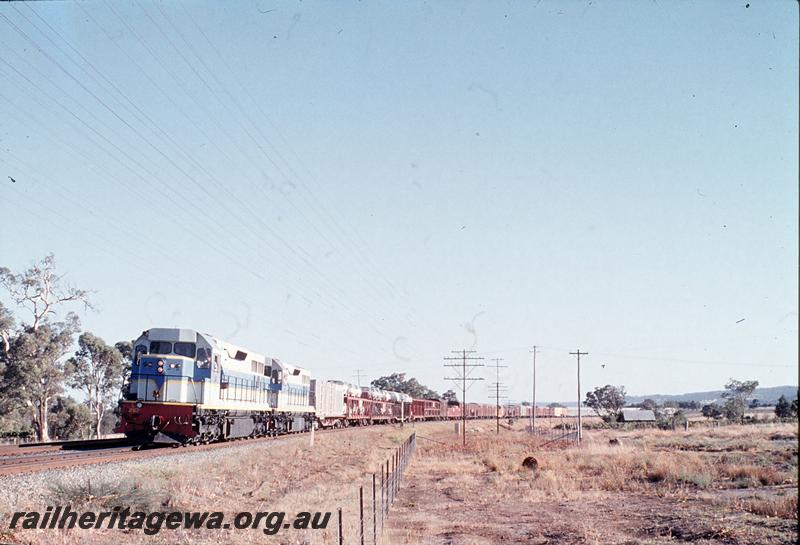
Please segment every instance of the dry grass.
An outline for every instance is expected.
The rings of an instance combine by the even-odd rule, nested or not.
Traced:
[[[544,445],[523,431],[502,430],[499,439],[490,424],[470,423],[469,445],[462,449],[449,424],[418,425],[418,451],[392,514],[384,543],[448,543],[452,544],[501,543],[659,543],[677,540],[701,543],[793,543],[797,536],[797,434],[792,426],[731,427],[680,432],[647,430],[588,432],[580,449],[556,444]],[[17,497],[9,504],[0,497],[0,511],[42,509],[57,502],[69,502],[86,510],[118,505],[170,511],[220,510],[228,516],[240,511],[330,511],[334,515],[327,530],[283,531],[271,537],[254,530],[206,531],[163,531],[156,536],[116,531],[42,531],[0,532],[0,541],[24,543],[79,545],[133,544],[290,543],[336,543],[336,507],[344,507],[345,542],[356,542],[358,485],[365,484],[368,497],[371,490],[370,474],[413,429],[378,427],[317,436],[313,450],[306,435],[270,443],[242,444],[214,456],[169,457],[110,466],[90,480],[56,477],[41,490]],[[522,467],[524,458],[535,457],[536,469]],[[0,528],[8,526],[8,520],[0,517]],[[619,439],[619,445],[608,444],[611,438]]]
[[[158,510],[166,505],[168,497],[163,490],[159,490],[155,481],[148,479],[141,482],[130,481],[118,482],[107,480],[97,480],[88,479],[75,482],[68,482],[54,481],[49,487],[53,505],[69,505],[76,509],[83,509],[102,508],[111,509],[115,506],[127,506],[134,510],[140,510],[147,511]]]
[[[73,545],[144,544],[212,544],[283,543],[328,544],[336,541],[336,509],[343,507],[345,535],[352,537],[357,533],[358,486],[364,485],[371,495],[371,476],[410,433],[411,429],[386,426],[345,431],[332,434],[317,434],[314,447],[310,447],[308,435],[268,442],[235,444],[232,448],[214,451],[216,456],[191,458],[172,456],[103,468],[108,477],[76,479],[66,474],[51,480],[46,489],[17,500],[12,506],[0,500],[0,528],[8,528],[8,512],[43,510],[48,505],[71,503],[75,510],[104,510],[116,505],[129,506],[133,509],[165,511],[222,511],[230,521],[237,512],[285,511],[288,519],[303,511],[332,512],[327,530],[282,530],[274,536],[267,536],[260,530],[163,530],[156,536],[146,536],[140,531],[129,533],[116,530],[74,530],[70,532],[54,530],[29,530],[0,534],[0,542]],[[192,449],[185,449],[193,457]]]
[[[524,432],[502,432],[500,436],[472,424],[472,436],[466,449],[458,445],[449,426],[442,426],[439,434],[430,436],[438,442],[420,440],[420,452],[412,468],[410,489],[401,494],[401,511],[394,518],[391,543],[608,543],[657,542],[674,538],[705,543],[792,543],[797,535],[796,503],[797,499],[797,436],[792,427],[731,427],[680,432],[649,430],[588,432],[581,448],[564,448],[554,445],[542,446]],[[539,466],[533,471],[522,466],[523,459],[534,455]],[[776,446],[771,436],[778,434],[795,440]],[[758,497],[724,496],[757,491]],[[761,523],[748,520],[752,516],[761,516]],[[619,438],[619,445],[608,444],[611,438]],[[765,517],[779,517],[774,523]]]
[[[466,450],[456,445],[423,442],[422,453],[439,460],[439,465],[451,467],[455,471],[472,472],[478,462],[497,478],[536,484],[529,493],[530,497],[557,496],[568,499],[573,491],[606,491],[648,492],[656,482],[659,489],[714,488],[743,488],[796,483],[796,448],[785,447],[777,453],[768,442],[766,450],[760,450],[765,444],[757,438],[729,442],[735,431],[728,429],[724,434],[705,438],[688,434],[683,438],[686,445],[695,445],[705,439],[708,449],[674,448],[665,446],[667,435],[670,445],[680,441],[676,433],[657,430],[641,431],[622,439],[619,446],[609,445],[610,432],[599,432],[589,435],[582,448],[564,450],[558,446],[540,447],[523,432],[503,434],[500,442],[490,433],[477,434],[470,442]],[[522,459],[534,453],[540,466],[532,473],[521,465]],[[724,445],[724,454],[709,454],[722,451],[720,445]]]
[[[776,497],[766,497],[758,495],[753,498],[740,501],[739,504],[740,508],[751,513],[768,517],[777,517],[787,519],[797,518],[798,508],[798,495],[790,492],[789,494],[783,495]]]

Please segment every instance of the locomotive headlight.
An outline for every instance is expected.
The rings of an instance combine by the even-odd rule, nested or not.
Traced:
[[[178,367],[179,366],[175,363],[170,363],[169,366],[170,369],[174,369]]]
[[[162,360],[158,360],[157,365],[157,371],[159,374],[163,374],[164,372],[164,361]]]
[[[143,407],[143,403],[140,401],[139,400],[136,404],[136,407],[140,409]]]

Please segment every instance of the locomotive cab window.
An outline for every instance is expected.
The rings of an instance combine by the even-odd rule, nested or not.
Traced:
[[[154,354],[168,354],[172,353],[172,343],[163,341],[151,341],[150,346],[149,353]]]
[[[193,358],[195,357],[196,347],[196,343],[180,342],[176,342],[174,345],[174,353],[180,355],[188,357]]]
[[[143,354],[147,354],[147,346],[145,345],[138,345],[135,347],[133,361],[134,363],[138,363],[138,361],[139,357]]]
[[[210,354],[208,350],[204,348],[198,348],[197,351],[196,359],[198,363],[198,368],[206,368],[210,366],[211,359]]]

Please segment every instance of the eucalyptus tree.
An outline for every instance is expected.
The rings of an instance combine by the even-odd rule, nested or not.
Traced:
[[[11,298],[17,305],[26,308],[31,314],[32,320],[29,325],[34,331],[38,329],[42,323],[55,316],[57,308],[65,304],[77,302],[82,303],[85,309],[93,308],[89,298],[90,291],[67,285],[63,280],[63,276],[56,274],[55,256],[51,253],[28,269],[20,273],[15,273],[6,267],[0,267],[0,284],[6,288]]]
[[[725,415],[729,420],[734,421],[739,420],[743,421],[745,410],[747,406],[747,399],[751,397],[753,393],[760,383],[756,380],[746,381],[741,381],[731,378],[725,386],[725,389],[722,394],[722,398],[725,399],[724,407]]]
[[[15,272],[7,267],[0,267],[0,285],[6,289],[12,301],[27,312],[28,316],[18,317],[16,327],[9,311],[4,307],[0,308],[0,371],[2,378],[0,385],[0,410],[8,411],[8,407],[21,408],[31,416],[33,427],[39,440],[49,439],[48,422],[48,412],[57,395],[62,392],[68,371],[65,367],[64,360],[80,327],[78,316],[68,312],[60,322],[57,318],[62,308],[72,303],[80,303],[87,309],[93,308],[89,299],[90,292],[67,284],[63,276],[57,274],[54,254],[50,254],[23,272]]]
[[[121,372],[122,379],[120,391],[123,398],[125,398],[128,392],[130,384],[131,367],[133,354],[133,347],[131,341],[117,341],[114,346],[120,354],[122,358],[122,364],[123,366]]]
[[[11,312],[0,301],[0,374],[2,373],[3,357],[10,349],[10,338],[13,333],[15,325],[14,318]]]
[[[64,358],[68,353],[73,343],[74,335],[79,331],[79,320],[71,313],[64,322],[43,321],[36,330],[29,327],[17,334],[10,343],[10,348],[6,356],[6,366],[3,379],[2,396],[10,403],[23,408],[30,415],[37,438],[42,441],[49,441],[48,416],[50,407],[55,398],[63,392],[64,383],[69,371],[64,364]]]
[[[118,349],[105,343],[103,339],[89,332],[83,332],[78,339],[79,347],[74,356],[66,362],[66,374],[69,386],[81,390],[86,396],[88,406],[93,418],[95,436],[99,437],[101,433],[101,424],[107,410],[118,397],[123,380],[123,357]]]
[[[602,387],[596,387],[593,391],[587,392],[585,402],[586,405],[594,410],[597,415],[607,422],[611,422],[616,421],[617,416],[621,410],[625,405],[626,394],[624,386],[606,385]]]

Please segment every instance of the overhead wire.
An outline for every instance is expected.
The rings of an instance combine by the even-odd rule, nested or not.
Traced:
[[[665,356],[654,356],[638,354],[624,354],[591,350],[591,355],[600,356],[615,357],[625,359],[636,359],[668,362],[673,363],[698,365],[729,366],[743,366],[777,368],[789,368],[793,365],[748,362],[720,361],[697,360],[693,359],[677,358]],[[527,351],[531,346],[521,346],[487,350],[481,350],[481,354],[492,354]],[[537,349],[547,351],[566,353],[575,348],[547,346],[537,344]]]
[[[334,283],[329,280],[311,261],[311,256],[301,248],[296,248],[287,243],[271,226],[263,222],[256,211],[252,211],[257,221],[291,253],[295,255],[324,282],[328,284],[329,288],[343,296],[344,292]],[[151,20],[170,45],[204,84],[213,95],[214,92],[191,63],[172,41],[154,19],[142,8],[145,13]],[[125,25],[131,33],[136,35],[137,39],[144,45],[143,41],[115,10],[112,5],[107,4],[109,8]],[[360,311],[366,314],[371,314],[373,318],[378,318],[369,307],[353,301]],[[249,208],[247,204],[241,201],[226,188],[221,188],[239,202],[242,207]],[[338,302],[342,307],[347,308],[348,304],[339,298]],[[233,143],[238,146],[234,138],[230,138]],[[217,123],[218,127],[224,132],[223,127]],[[147,49],[157,58],[149,47]],[[242,151],[243,155],[247,156],[246,152]],[[374,323],[372,329],[376,329]]]
[[[250,122],[255,131],[284,165],[294,179],[304,188],[308,191],[307,185],[268,137],[264,134],[259,125],[253,122],[252,115],[248,115],[236,96],[229,91],[227,87],[205,63],[202,56],[196,52],[189,41],[166,13],[161,5],[156,5],[164,18],[200,62],[217,84],[226,94],[230,100],[234,103],[244,119]],[[229,74],[234,74],[224,57],[202,29],[196,22],[184,5],[183,10],[200,34],[207,42]],[[271,126],[275,132],[280,132],[265,113],[258,102],[254,100],[245,86],[239,83],[239,87],[249,98],[254,107]],[[284,195],[286,199],[292,206],[316,231],[321,236],[332,245],[328,238],[289,197]],[[290,177],[266,151],[261,146],[257,146],[286,181],[290,182]],[[328,226],[332,227],[337,231],[341,231],[337,221],[328,214],[325,219]],[[311,210],[323,217],[313,199],[309,200],[301,195]],[[341,248],[345,250],[347,245],[339,232],[335,232]],[[354,254],[362,263],[366,263],[361,252],[355,251]],[[365,274],[361,274],[363,278],[372,285],[371,278]],[[376,270],[377,276],[383,276],[381,272]],[[235,82],[239,80],[234,77],[231,81]],[[390,287],[394,289],[392,285],[387,281]]]
[[[165,187],[171,189],[179,197],[180,193],[172,188],[169,184],[163,182],[156,184],[153,180],[158,180],[158,176],[132,157],[118,145],[95,129],[63,103],[45,91],[37,84],[4,59],[0,57],[0,61],[36,90],[64,110],[72,117],[108,144],[145,173],[147,177],[143,176],[121,161],[117,160],[124,167],[129,170],[154,191],[161,194],[177,207],[182,205],[174,197],[163,192],[160,188]],[[209,244],[213,247],[215,243],[201,237],[191,228],[185,225],[181,225],[186,233],[195,238],[203,244]],[[258,279],[265,280],[267,279],[258,272],[253,270],[233,257],[232,260],[243,268],[241,269],[249,272]],[[67,92],[51,82],[64,96],[68,96]],[[176,223],[181,223],[171,215],[166,215]],[[226,249],[222,246],[216,247],[224,254]],[[127,190],[135,192],[135,186],[131,186]],[[1,39],[0,45],[8,47]],[[145,199],[148,195],[141,194]],[[32,67],[33,71],[38,71]],[[36,97],[36,93],[31,96]]]
[[[76,116],[69,108],[64,105],[60,103],[57,104],[59,105],[72,115],[76,117],[79,121],[83,121],[78,117],[80,116]],[[36,84],[27,78],[25,78],[29,84],[35,87],[36,87]],[[53,97],[49,96],[50,95],[45,92],[44,92],[40,89],[38,90],[41,92],[46,96],[48,96],[48,98],[53,99]],[[16,69],[12,66],[14,65],[8,65],[8,63],[5,64],[9,66],[13,69]],[[85,125],[90,128],[92,127],[87,125],[86,125],[85,121],[84,124]],[[123,164],[125,163],[120,163],[124,166],[128,166]],[[205,242],[207,241],[203,241],[201,238],[201,242]],[[113,144],[113,143],[109,141],[109,143]],[[131,171],[134,173],[135,175],[135,171]],[[19,74],[17,75],[23,75],[21,74],[17,73]]]
[[[123,118],[112,108],[95,93],[73,75],[59,62],[41,48],[36,42],[9,19],[4,14],[0,13],[0,18],[4,19],[15,31],[20,34],[34,47],[86,92],[90,95],[108,111],[165,159],[177,170],[188,179],[209,198],[212,204],[215,202],[216,198],[200,183],[192,176],[181,167],[158,147],[151,142],[139,131]],[[247,231],[249,228],[240,217],[232,211],[222,202],[217,202],[217,206],[226,210],[230,215],[239,220]],[[340,300],[339,304],[346,307],[346,303]],[[293,249],[283,241],[283,243],[289,250]],[[265,226],[270,230],[269,226]]]
[[[200,73],[190,60],[185,56],[164,31],[159,24],[150,14],[146,8],[140,2],[139,7],[148,18],[196,76],[224,108],[228,109],[227,104],[221,99],[216,94],[209,83]],[[184,42],[189,50],[197,57],[201,64],[228,96],[231,102],[238,106],[238,101],[232,96],[223,83],[219,81],[214,72],[209,69],[200,56],[197,55],[189,42],[184,38],[182,34],[171,22],[168,18],[164,18],[172,27],[175,32]],[[258,143],[251,131],[241,124],[243,132],[250,138],[256,148],[260,150],[276,169],[280,172],[280,168]],[[295,210],[303,218],[304,218],[321,237],[325,238],[325,235],[307,217],[303,211],[298,208],[290,201],[289,201]],[[305,261],[307,265],[311,265],[309,259],[314,259],[300,248],[301,252],[297,252]],[[277,233],[273,233],[277,238],[281,237]]]
[[[144,7],[140,5],[141,9],[173,49],[184,61],[190,69],[198,78],[223,107],[227,108],[224,102],[216,94],[210,85],[189,60],[180,50],[163,30],[160,26]],[[243,126],[243,131],[251,138],[258,149],[263,149],[247,129]],[[206,65],[206,70],[214,77],[213,72]],[[114,10],[113,6],[109,5],[110,10]],[[129,26],[130,32],[135,33]],[[231,101],[236,101],[233,96]],[[199,60],[203,63],[202,58]]]
[[[108,238],[103,230],[93,229],[82,229],[76,223],[74,217],[68,216],[63,212],[44,203],[39,198],[30,201],[46,213],[38,213],[28,205],[28,199],[20,198],[17,202],[6,198],[4,202],[29,212],[31,218],[35,217],[39,221],[45,220],[59,230],[66,230],[74,234],[76,239],[86,241],[88,237],[106,243],[102,248],[102,257],[106,258],[111,253],[120,261],[124,261],[130,265],[128,270],[138,274],[146,275],[161,283],[166,281],[182,291],[188,291],[194,294],[198,300],[206,301],[210,298],[223,303],[230,301],[230,296],[216,290],[200,292],[172,273],[165,273],[164,268],[142,267],[140,263],[133,260],[130,254],[119,250],[119,242]],[[36,182],[44,186],[52,187],[51,183],[46,182],[41,177],[42,173],[35,174],[29,165],[25,165],[28,171],[18,178],[24,183]],[[316,334],[314,338],[322,344],[327,345],[355,354],[352,350],[342,345],[334,338],[325,338]],[[7,150],[0,150],[0,164],[5,164],[13,168],[18,172],[24,170],[7,161],[4,156],[13,155]],[[82,203],[73,197],[67,195],[70,201],[78,207]],[[349,358],[340,360],[342,365],[351,360]],[[62,222],[57,222],[52,218],[61,218]],[[332,354],[331,358],[335,360],[336,356]]]
[[[132,130],[141,138],[146,141],[148,140],[142,136],[143,135],[123,119],[111,108],[106,104],[95,94],[88,89],[85,85],[81,85],[68,71],[50,56],[46,54],[38,44],[22,32],[23,36],[27,38],[28,41],[50,60],[56,64],[65,74],[69,76],[87,92],[95,98],[99,102],[104,105],[107,109]],[[65,109],[90,129],[93,129],[84,122],[67,107],[57,101],[54,101],[60,106]],[[136,162],[132,157],[128,156],[127,159],[135,164]],[[16,26],[8,20],[4,15],[3,18],[14,27]],[[114,146],[113,142],[112,142],[106,138],[105,139],[110,145]],[[181,171],[179,166],[173,163],[174,167]],[[29,84],[36,86],[32,81],[28,79]],[[13,70],[17,71],[13,66],[9,65]],[[212,194],[208,194],[209,198],[213,198]],[[99,136],[103,136],[96,132],[98,131],[93,131]],[[129,169],[131,168],[127,165],[124,165]],[[21,30],[17,27],[15,28],[19,31]],[[150,143],[151,147],[155,147]],[[118,147],[118,151],[122,151]],[[167,160],[169,158],[164,155]]]

